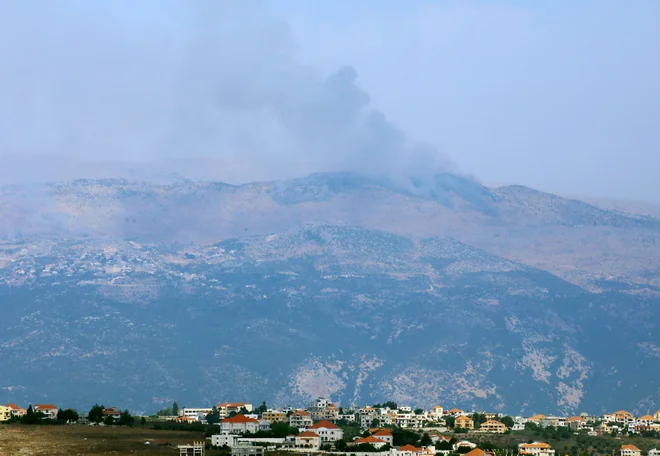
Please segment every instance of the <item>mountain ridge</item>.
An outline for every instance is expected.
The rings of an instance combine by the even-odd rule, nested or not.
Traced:
[[[460,177],[440,177],[426,196],[412,195],[350,173],[305,179],[240,185],[183,182],[169,185],[110,180],[56,184],[47,197],[19,188],[0,187],[0,249],[0,306],[9,328],[0,338],[0,361],[8,375],[0,386],[0,400],[65,400],[69,403],[122,402],[136,410],[148,411],[175,399],[200,404],[237,396],[283,404],[302,403],[314,395],[330,396],[339,403],[380,401],[387,398],[427,406],[439,401],[469,408],[530,412],[540,410],[572,413],[585,408],[596,412],[624,401],[640,409],[659,406],[660,385],[651,375],[660,365],[655,310],[660,292],[658,258],[660,223],[628,217],[563,198],[519,189],[492,190]],[[603,353],[603,339],[621,351]],[[62,379],[44,389],[41,377]],[[112,372],[131,372],[119,381]],[[638,375],[645,375],[644,387],[639,387]]]

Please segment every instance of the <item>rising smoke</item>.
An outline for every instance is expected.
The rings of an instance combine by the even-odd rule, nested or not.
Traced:
[[[413,142],[370,105],[370,97],[358,84],[358,73],[349,65],[325,76],[299,62],[287,23],[272,18],[259,3],[249,1],[231,2],[182,0],[133,2],[126,0],[108,0],[104,2],[46,1],[1,2],[0,6],[0,49],[3,54],[3,70],[0,76],[0,154],[14,157],[14,161],[5,160],[5,176],[12,165],[11,176],[29,176],[37,165],[30,157],[47,155],[51,158],[49,170],[56,171],[52,158],[75,157],[92,163],[126,161],[181,163],[200,159],[206,173],[214,166],[219,178],[235,181],[281,178],[314,172],[346,170],[379,173],[427,173],[448,166],[433,149]],[[111,165],[94,168],[92,175],[121,172]],[[16,157],[22,157],[23,166],[17,165]],[[184,172],[195,174],[189,166]]]

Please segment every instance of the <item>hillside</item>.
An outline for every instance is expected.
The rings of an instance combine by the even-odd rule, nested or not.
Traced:
[[[156,184],[121,180],[79,181],[38,186],[13,186],[0,189],[0,303],[7,329],[0,337],[1,368],[0,402],[50,400],[86,405],[96,402],[121,403],[143,412],[175,400],[191,405],[233,398],[282,404],[299,403],[314,395],[328,395],[341,403],[380,402],[384,397],[425,406],[437,402],[482,409],[493,408],[511,412],[600,410],[624,405],[631,409],[659,408],[660,385],[653,375],[660,366],[658,324],[654,317],[660,291],[660,221],[650,216],[626,215],[521,187],[488,189],[471,180],[444,174],[425,181],[398,180],[346,173],[316,175],[288,181],[245,184],[189,183]]]

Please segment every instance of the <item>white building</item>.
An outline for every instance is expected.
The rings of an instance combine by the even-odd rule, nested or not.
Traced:
[[[40,412],[44,414],[44,419],[56,419],[57,417],[58,410],[56,406],[52,404],[36,404],[33,408],[34,413]]]
[[[322,442],[334,442],[343,439],[343,430],[338,426],[326,420],[323,420],[313,425],[308,427],[308,430],[313,432],[317,434],[320,438]]]
[[[235,416],[221,420],[220,425],[221,433],[234,434],[234,433],[241,434],[258,432],[259,428],[259,421],[252,418],[248,418],[241,414],[234,415]]]
[[[198,408],[184,407],[179,410],[179,416],[184,416],[188,418],[192,418],[198,421],[205,419],[206,415],[212,412],[212,408]]]
[[[221,447],[225,446],[232,447],[236,445],[240,436],[235,434],[218,434],[211,437],[211,442],[213,446]]]

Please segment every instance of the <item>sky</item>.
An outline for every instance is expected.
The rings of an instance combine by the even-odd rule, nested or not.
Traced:
[[[487,184],[520,184],[567,195],[660,201],[660,26],[660,2],[651,0],[530,2],[526,1],[365,0],[358,2],[279,0],[224,2],[209,0],[146,0],[140,1],[29,0],[0,3],[0,51],[5,56],[0,81],[0,156],[76,157],[90,161],[136,161],[209,159],[234,181],[286,178],[311,172],[344,170],[423,175],[447,170],[468,174]],[[4,175],[23,176],[37,173],[34,159],[20,165],[6,159]]]

